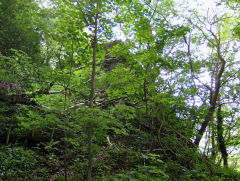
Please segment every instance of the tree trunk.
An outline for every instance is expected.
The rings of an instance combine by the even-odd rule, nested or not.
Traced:
[[[223,161],[224,166],[228,167],[228,154],[226,148],[225,141],[224,143],[223,130],[223,120],[221,108],[221,105],[218,106],[217,117],[217,137],[219,149],[222,155]]]
[[[8,128],[7,131],[6,141],[6,145],[10,144],[9,143],[10,138],[11,128]]]
[[[91,177],[92,173],[93,159],[92,141],[93,135],[91,128],[89,128],[88,131],[87,136],[88,134],[88,162],[87,177],[87,181],[91,181],[92,179],[92,175]]]
[[[33,140],[35,136],[35,130],[33,126],[32,132],[32,136],[31,134],[32,138]]]
[[[199,146],[199,144],[206,129],[208,125],[208,124],[210,121],[212,119],[215,108],[216,103],[210,107],[207,115],[205,118],[205,119],[202,124],[200,130],[199,130],[195,140],[194,143],[195,145]]]
[[[50,137],[50,142],[52,142],[54,138],[55,128],[56,128],[55,125],[52,129]]]
[[[215,79],[215,88],[213,93],[213,97],[209,99],[213,99],[211,101],[210,107],[208,111],[208,113],[205,118],[198,133],[194,142],[195,145],[198,146],[207,127],[209,122],[212,120],[218,98],[219,93],[221,86],[221,78],[224,71],[226,62],[221,55],[220,48],[220,43],[218,39],[216,37],[217,46],[217,50],[218,60],[220,60],[221,64],[220,70],[218,72]],[[217,66],[216,68],[218,68]]]
[[[212,118],[211,123],[212,121],[211,130],[211,136],[212,150],[211,148],[212,155],[212,159],[215,163],[216,157],[215,142],[215,130],[214,121]]]
[[[91,79],[91,90],[89,98],[89,107],[92,108],[93,108],[93,103],[95,91],[95,84],[96,66],[96,55],[97,41],[98,23],[98,12],[96,12],[95,19],[94,37],[93,40],[92,44],[93,52],[92,70]],[[87,177],[87,181],[91,181],[92,179],[92,174],[93,158],[92,143],[93,133],[92,126],[90,123],[88,133],[88,162]]]

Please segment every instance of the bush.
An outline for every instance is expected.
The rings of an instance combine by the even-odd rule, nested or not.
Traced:
[[[10,180],[17,179],[19,180],[29,176],[33,174],[35,166],[36,166],[37,160],[33,151],[24,149],[25,148],[19,147],[13,147],[13,148],[6,146],[1,146],[0,149],[0,177],[4,180]]]

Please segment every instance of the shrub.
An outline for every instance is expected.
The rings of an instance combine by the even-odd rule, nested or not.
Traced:
[[[7,180],[18,179],[22,179],[29,176],[33,174],[35,166],[36,166],[37,160],[33,151],[24,149],[25,148],[19,147],[15,147],[1,146],[0,149],[0,178]]]

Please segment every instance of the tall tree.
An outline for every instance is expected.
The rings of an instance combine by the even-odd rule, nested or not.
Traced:
[[[233,67],[237,62],[234,57],[237,51],[235,45],[236,47],[236,42],[233,41],[233,37],[230,30],[233,27],[230,25],[233,19],[227,13],[225,14],[218,13],[214,11],[210,13],[210,9],[205,17],[196,12],[192,14],[193,16],[187,20],[194,29],[188,34],[188,38],[184,38],[187,47],[188,53],[187,53],[189,62],[190,72],[191,76],[193,80],[193,86],[198,90],[202,90],[196,92],[203,104],[203,106],[209,105],[203,118],[204,121],[202,122],[195,139],[194,142],[198,147],[201,140],[210,122],[215,119],[214,113],[216,112],[218,101],[222,99],[226,99],[228,95],[224,93],[224,89],[229,86],[226,84],[234,84],[235,75],[239,68]],[[199,53],[193,51],[196,47],[200,47],[205,45],[205,52]],[[214,128],[212,128],[212,143],[214,148]],[[197,38],[196,34],[200,34],[199,39]],[[205,75],[205,79],[201,78]]]

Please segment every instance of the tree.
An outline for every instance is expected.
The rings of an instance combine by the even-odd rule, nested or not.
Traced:
[[[224,103],[227,108],[230,103],[233,107],[236,102],[234,96],[230,99],[231,95],[225,93],[224,91],[230,89],[235,89],[230,86],[239,80],[235,77],[238,71],[238,68],[236,68],[237,60],[234,58],[237,51],[236,44],[233,39],[233,35],[230,33],[230,29],[233,28],[230,24],[232,23],[233,19],[226,14],[217,14],[215,11],[212,17],[209,11],[206,17],[202,16],[195,12],[193,14],[195,18],[188,19],[192,27],[197,29],[188,34],[188,38],[184,37],[188,52],[187,53],[189,60],[190,73],[194,84],[193,85],[197,91],[196,95],[198,95],[202,101],[202,106],[209,104],[200,127],[196,136],[194,142],[198,147],[207,127],[211,130],[212,158],[216,154],[214,150],[216,150],[215,145],[215,129],[216,131],[214,120],[216,120],[215,114],[219,123],[217,126],[217,138],[220,150],[223,155],[224,165],[228,165],[226,160],[227,154],[225,144],[222,137],[222,124],[221,122],[224,118],[217,114],[217,108]],[[205,42],[208,48],[205,50],[205,54],[210,53],[207,55],[193,52],[196,47],[201,47]],[[201,34],[200,39],[196,37],[197,32]],[[201,76],[206,76],[209,81],[204,80]],[[206,57],[208,58],[201,58]]]
[[[5,1],[1,1],[0,9],[1,15],[0,13],[1,19],[1,29],[0,34],[1,40],[0,49],[1,53],[5,56],[9,56],[12,54],[11,49],[21,50],[26,53],[36,61],[37,58],[39,61],[40,45],[40,38],[41,40],[40,34],[36,31],[36,27],[33,20],[34,20],[32,10],[36,12],[38,8],[36,3],[31,0],[21,1],[15,0],[7,1],[3,0]]]

